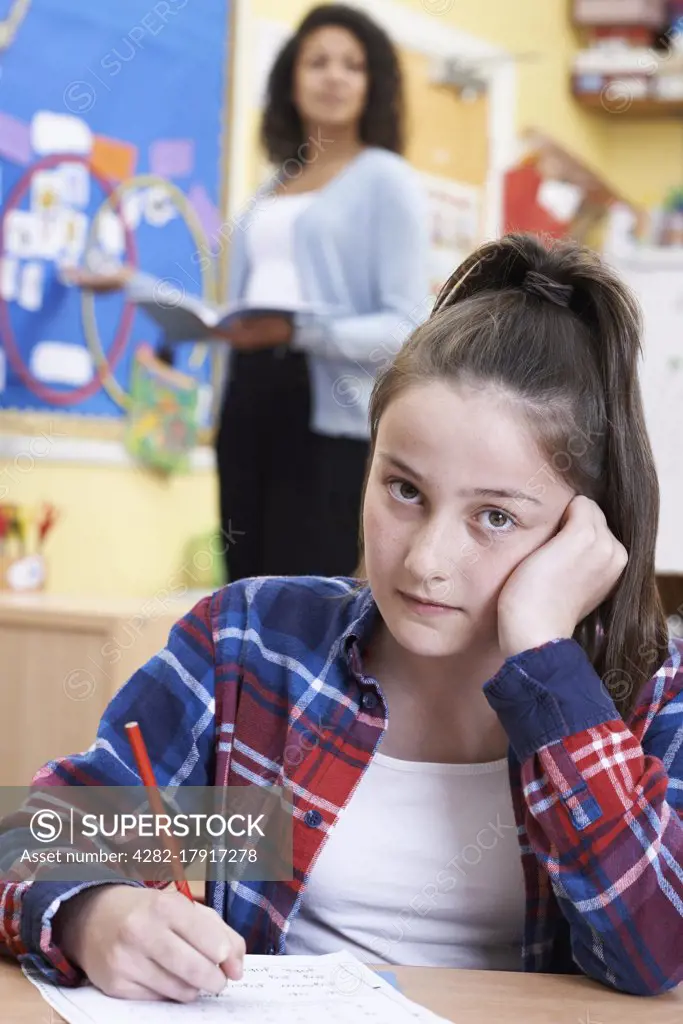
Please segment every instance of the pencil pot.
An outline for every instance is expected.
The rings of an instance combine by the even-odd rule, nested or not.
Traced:
[[[0,557],[0,589],[18,592],[25,592],[38,591],[44,589],[46,581],[46,565],[44,557],[40,552],[16,558]]]
[[[44,550],[46,539],[51,532],[58,514],[54,506],[46,503],[40,508],[14,503],[0,502],[0,589],[24,592],[41,590],[45,587],[47,571]]]

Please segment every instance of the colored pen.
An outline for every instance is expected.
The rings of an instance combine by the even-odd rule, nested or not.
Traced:
[[[143,785],[148,789],[151,808],[155,815],[166,815],[146,746],[138,722],[130,722],[125,725],[126,731]],[[165,845],[170,854],[176,888],[192,902],[193,898],[178,855],[179,849],[172,836],[168,834],[164,834]]]

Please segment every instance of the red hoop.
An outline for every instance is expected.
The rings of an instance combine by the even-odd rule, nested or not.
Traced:
[[[24,363],[12,327],[7,301],[0,293],[0,329],[10,365],[32,393],[46,402],[58,406],[69,406],[88,398],[101,388],[103,368],[97,366],[92,380],[70,392],[66,393],[47,387],[37,380]],[[26,170],[14,187],[0,216],[0,255],[4,249],[4,224],[7,213],[16,208],[27,191],[33,176],[39,170],[48,169],[64,162],[79,163],[85,166],[107,196],[111,196],[115,189],[111,182],[94,169],[87,158],[68,154],[57,154],[42,158]],[[109,353],[105,357],[106,364],[112,374],[128,344],[135,314],[135,306],[126,300]],[[137,267],[137,251],[134,238],[124,221],[126,257],[130,264]]]

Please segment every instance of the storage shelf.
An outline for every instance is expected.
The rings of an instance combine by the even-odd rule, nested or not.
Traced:
[[[668,117],[683,117],[683,99],[667,100],[652,98],[639,98],[631,100],[622,110],[617,98],[611,103],[603,98],[603,93],[584,93],[573,90],[574,98],[584,107],[610,116],[655,118]]]

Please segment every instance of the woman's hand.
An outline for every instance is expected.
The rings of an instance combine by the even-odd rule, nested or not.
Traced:
[[[86,269],[77,267],[63,268],[62,275],[64,281],[73,286],[100,293],[109,293],[124,289],[134,274],[134,268],[127,265],[124,265],[114,270],[103,273],[90,271]]]
[[[275,315],[265,315],[261,316],[246,316],[238,318],[229,325],[226,331],[219,336],[225,337],[237,351],[255,351],[261,349],[266,349],[289,343],[292,339],[293,329],[291,321],[286,317]]]
[[[590,499],[580,495],[573,498],[563,516],[559,530],[554,537],[519,564],[505,583],[498,600],[498,633],[501,652],[505,658],[557,638],[571,638],[579,622],[592,611],[609,595],[628,563],[628,552],[609,530],[605,517],[598,505]]]
[[[54,921],[55,941],[70,961],[82,969],[93,984],[109,996],[125,999],[146,1000],[169,999],[185,1003],[194,1000],[202,990],[218,995],[228,979],[239,980],[246,946],[241,936],[227,925],[214,910],[199,903],[193,903],[176,891],[108,884],[77,894],[60,907]]]

